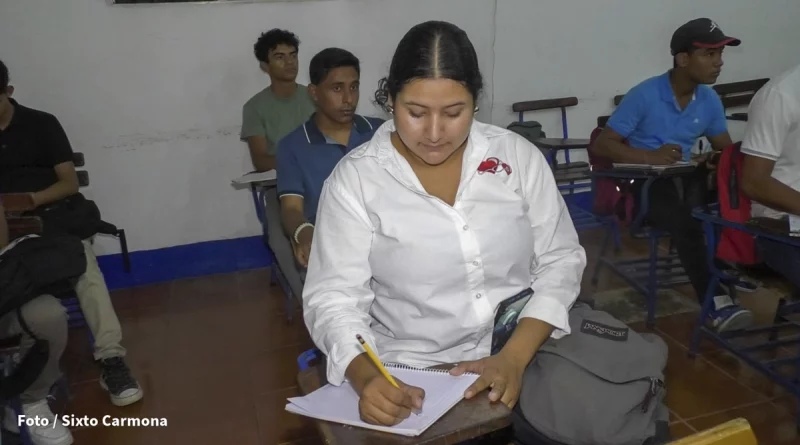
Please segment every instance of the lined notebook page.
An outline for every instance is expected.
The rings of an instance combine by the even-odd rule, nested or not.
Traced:
[[[354,389],[346,382],[340,387],[327,385],[303,397],[289,398],[285,409],[293,413],[318,419],[408,436],[416,436],[421,434],[461,400],[466,389],[479,377],[475,374],[466,374],[458,377],[449,375],[447,370],[416,369],[390,364],[385,367],[392,375],[407,384],[424,389],[426,395],[420,414],[413,414],[407,419],[393,427],[384,427],[368,424],[360,420],[358,408],[358,397]]]

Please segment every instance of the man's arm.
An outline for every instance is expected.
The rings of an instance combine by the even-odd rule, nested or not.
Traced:
[[[264,120],[256,106],[252,101],[245,104],[242,111],[242,118],[241,139],[246,142],[248,146],[253,167],[258,171],[264,171],[271,170],[276,168],[276,156],[269,149],[278,147],[271,147],[267,137],[267,132]]]
[[[54,168],[58,179],[56,183],[45,189],[31,194],[32,199],[35,207],[39,207],[45,205],[55,202],[78,193],[79,189],[78,177],[72,162],[68,161],[55,165]]]
[[[52,203],[78,193],[79,187],[78,179],[72,159],[73,151],[66,133],[58,120],[53,116],[49,116],[47,122],[43,122],[45,130],[40,142],[45,148],[47,155],[46,161],[48,165],[52,165],[57,177],[57,182],[45,189],[34,191],[31,195],[35,208]]]
[[[776,210],[790,213],[796,215],[800,215],[800,193],[771,176],[776,161],[767,158],[746,154],[744,158],[742,177],[742,191],[753,200]]]
[[[307,222],[306,216],[304,212],[304,197],[306,192],[303,181],[303,170],[297,158],[289,140],[285,139],[278,145],[277,160],[277,167],[281,173],[278,177],[277,184],[277,191],[281,204],[281,223],[285,233],[294,243],[294,231],[302,224]],[[302,239],[313,232],[313,228],[307,228],[302,231]]]
[[[716,152],[720,152],[726,148],[732,146],[733,142],[727,130],[722,133],[718,135],[714,136],[707,137],[712,146],[712,150]]]
[[[646,164],[651,163],[649,158],[651,150],[640,149],[628,146],[623,142],[624,137],[607,125],[601,132],[592,147],[590,148],[596,155],[610,159],[612,162],[623,163]]]
[[[741,150],[745,155],[742,176],[742,189],[744,193],[757,202],[778,210],[800,215],[800,193],[771,177],[776,162],[783,154],[785,140],[793,125],[800,121],[795,98],[787,96],[775,89],[768,86],[759,91],[751,102],[748,124]]]
[[[292,195],[285,195],[280,197],[281,207],[281,223],[287,236],[294,242],[294,232],[300,225],[307,222],[304,212],[304,200],[302,196]],[[307,236],[313,235],[313,228],[307,226],[298,236],[301,240]]]
[[[610,159],[612,162],[625,163],[649,164],[654,163],[652,151],[628,146],[623,142],[638,126],[647,111],[647,100],[646,93],[640,88],[634,88],[626,94],[624,98],[612,115],[594,143],[590,148],[595,155]]]
[[[261,172],[276,169],[276,157],[269,154],[269,145],[265,136],[251,136],[246,138],[252,163],[255,170]]]

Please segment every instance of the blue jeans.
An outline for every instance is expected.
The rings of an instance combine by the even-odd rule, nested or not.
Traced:
[[[767,266],[779,273],[791,282],[795,286],[795,291],[800,289],[800,247],[789,245],[768,239],[759,238],[757,241],[757,252]]]

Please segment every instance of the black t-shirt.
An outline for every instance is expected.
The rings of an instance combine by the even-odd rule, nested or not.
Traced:
[[[15,110],[10,123],[5,130],[0,130],[0,193],[30,193],[44,190],[59,181],[53,166],[66,162],[72,162],[73,152],[67,136],[58,120],[51,114],[25,107],[12,100]]]

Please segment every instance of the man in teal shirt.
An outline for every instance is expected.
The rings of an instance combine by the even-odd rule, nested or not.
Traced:
[[[261,35],[254,46],[254,52],[262,71],[269,75],[271,82],[270,86],[253,96],[243,107],[243,119],[241,131],[241,139],[247,142],[254,168],[258,171],[266,171],[276,168],[277,144],[284,136],[306,121],[314,111],[314,106],[309,96],[306,86],[297,84],[296,79],[298,71],[298,50],[300,42],[296,35],[286,30],[273,29]]]

